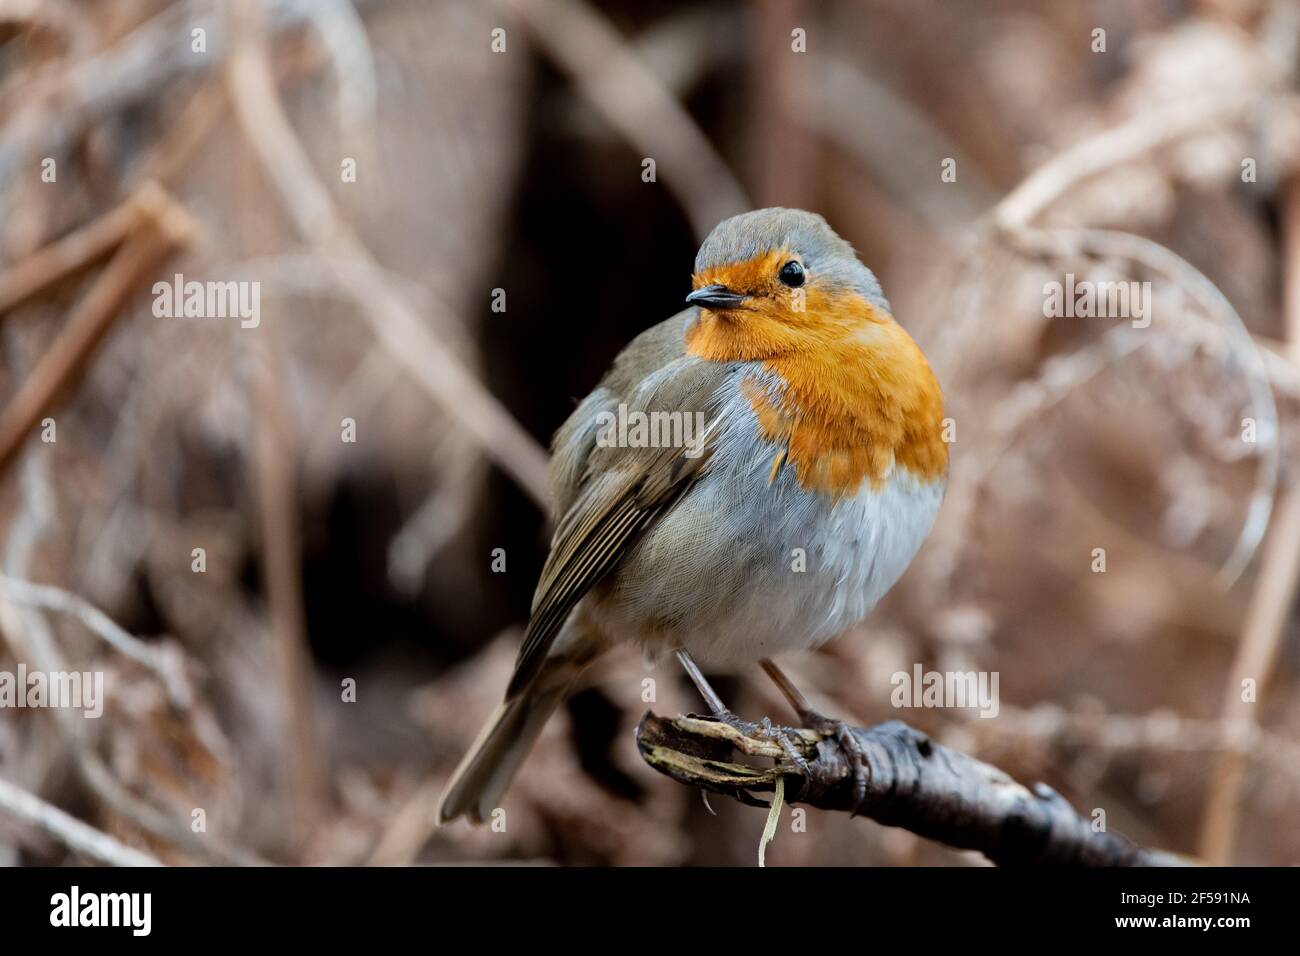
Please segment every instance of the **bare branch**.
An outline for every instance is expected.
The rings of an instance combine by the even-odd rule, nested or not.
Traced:
[[[57,586],[40,584],[0,573],[0,588],[9,599],[20,605],[58,611],[76,617],[89,630],[121,653],[152,671],[166,687],[170,699],[176,706],[187,707],[191,705],[193,696],[180,671],[169,663],[164,653],[140,640],[126,631],[101,610],[79,595]]]
[[[862,749],[866,766],[865,796],[858,802],[850,759],[835,739],[802,728],[788,732],[788,739],[805,760],[802,768],[787,756],[783,747],[771,738],[743,732],[711,718],[679,717],[668,721],[647,712],[636,732],[639,749],[649,766],[685,784],[752,802],[751,792],[772,792],[778,775],[785,777],[785,791],[790,802],[867,817],[961,849],[977,850],[998,865],[1062,865],[1117,866],[1179,865],[1183,862],[1170,854],[1139,848],[1120,835],[1097,830],[1052,789],[1041,782],[1028,789],[997,768],[931,741],[928,736],[898,721],[851,730]],[[768,768],[730,762],[732,750],[776,761]]]
[[[113,837],[74,818],[58,808],[0,777],[0,809],[22,822],[39,828],[72,849],[107,864],[117,866],[162,866],[161,862],[153,857],[125,845]]]
[[[14,265],[0,276],[0,317],[34,296],[110,254],[125,240],[140,223],[142,207],[138,194],[90,223],[37,251]]]
[[[1036,170],[998,203],[992,214],[994,224],[1001,230],[1014,231],[1030,224],[1039,214],[1076,185],[1112,168],[1137,159],[1170,142],[1203,131],[1214,124],[1234,120],[1260,106],[1261,99],[1257,90],[1251,90],[1209,99],[1198,99],[1167,105],[1132,117],[1127,122],[1085,139],[1064,150]]]
[[[528,2],[509,0],[504,4],[523,20],[537,46],[570,76],[605,119],[643,156],[657,158],[664,182],[681,204],[701,240],[718,221],[749,208],[749,200],[730,170],[686,110],[647,67],[602,14],[591,5],[573,0],[551,0]]]
[[[194,1],[170,5],[104,50],[78,61],[75,67],[26,91],[21,106],[0,125],[0,183],[13,178],[13,167],[29,155],[56,155],[66,151],[92,122],[109,117],[155,95],[159,89],[176,85],[189,76],[206,73],[222,62],[228,48],[221,5]],[[281,30],[296,26],[311,18],[313,5],[295,0],[270,0],[268,5],[272,29]],[[195,56],[188,52],[192,30],[203,29],[209,38],[208,56]]]
[[[73,311],[64,327],[0,415],[0,472],[13,460],[42,416],[78,378],[97,347],[122,312],[122,308],[152,269],[188,242],[196,227],[183,208],[157,186],[137,193],[146,211],[139,227],[117,249],[106,268]]]
[[[1300,491],[1290,483],[1280,497],[1273,529],[1262,555],[1259,572],[1230,674],[1221,711],[1223,719],[1244,721],[1253,726],[1258,719],[1256,705],[1244,699],[1243,682],[1254,681],[1257,696],[1268,683],[1281,653],[1300,582]],[[1244,753],[1226,750],[1218,759],[1210,785],[1200,847],[1207,859],[1221,865],[1229,862],[1234,843],[1245,765]],[[1283,207],[1285,267],[1284,306],[1286,325],[1286,358],[1300,366],[1300,172],[1293,172],[1286,184]]]
[[[337,214],[332,200],[286,116],[276,88],[263,32],[258,28],[256,3],[236,8],[243,16],[254,17],[231,53],[227,67],[227,78],[238,122],[267,179],[300,234],[327,262],[351,263],[355,268],[340,272],[340,281],[362,308],[361,313],[381,343],[480,448],[544,508],[548,454],[430,329],[428,325],[385,280],[368,249]]]

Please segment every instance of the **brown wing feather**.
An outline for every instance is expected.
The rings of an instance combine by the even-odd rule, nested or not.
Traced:
[[[607,490],[598,500],[595,487],[576,502],[553,546],[541,576],[533,610],[513,676],[507,690],[507,700],[526,687],[538,671],[554,639],[579,600],[621,561],[638,535],[668,509],[697,477],[708,457],[708,452],[689,458],[682,449],[665,449],[666,453],[637,480],[627,482],[621,493],[611,496]]]
[[[646,333],[624,351],[598,389],[579,408],[557,435],[553,474],[562,480],[552,493],[565,504],[534,599],[533,610],[506,698],[519,693],[534,677],[566,619],[584,595],[620,563],[641,533],[667,511],[699,476],[707,462],[718,423],[714,397],[728,367],[722,364],[682,358],[681,336],[685,315],[679,315]],[[682,448],[598,447],[592,423],[597,413],[623,403],[642,411],[673,411],[691,415],[701,411],[707,424],[704,435],[698,436],[699,450]]]

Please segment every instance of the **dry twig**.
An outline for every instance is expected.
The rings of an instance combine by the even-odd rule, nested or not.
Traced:
[[[232,52],[227,74],[236,115],[249,144],[299,233],[326,260],[352,266],[340,272],[340,281],[346,285],[379,340],[491,459],[520,484],[544,508],[548,455],[434,334],[386,280],[367,249],[339,217],[330,196],[314,170],[306,152],[286,116],[273,80],[264,33],[250,32]]]
[[[21,822],[37,827],[70,848],[101,862],[115,866],[159,866],[164,865],[153,857],[125,845],[113,837],[78,820],[56,807],[0,777],[0,808]]]
[[[50,287],[110,254],[139,226],[144,208],[158,200],[146,198],[150,193],[156,194],[157,187],[146,183],[144,190],[93,222],[37,251],[12,267],[0,279],[0,316]]]
[[[683,207],[698,238],[706,236],[718,221],[750,208],[746,194],[692,118],[600,13],[580,0],[507,0],[507,4],[524,23],[537,44],[573,79],[605,119],[644,157],[655,158],[658,172]]]
[[[1208,126],[1239,118],[1260,105],[1259,91],[1251,90],[1214,98],[1192,100],[1136,115],[1117,127],[1087,138],[1066,149],[1038,168],[1000,201],[992,213],[994,224],[999,230],[1014,231],[1027,226],[1054,202],[1079,183],[1123,164],[1140,158],[1154,150],[1175,140],[1204,131]]]
[[[167,663],[165,657],[157,648],[143,642],[126,631],[101,610],[79,595],[56,586],[39,584],[0,573],[0,589],[8,599],[19,605],[58,611],[74,616],[89,630],[119,652],[153,672],[167,689],[168,697],[175,706],[185,707],[192,703],[192,692],[177,671]]]
[[[68,320],[66,324],[0,416],[0,473],[11,462],[43,415],[79,375],[93,352],[121,313],[125,303],[156,265],[189,240],[195,226],[183,209],[157,187],[137,194],[147,214],[138,218],[139,227],[123,243]],[[113,233],[105,227],[103,235],[94,235],[82,252],[97,250]],[[41,281],[57,274],[57,270],[47,267],[27,288],[39,288]],[[51,261],[66,265],[77,261],[56,256]]]
[[[1229,673],[1221,713],[1224,722],[1239,721],[1255,726],[1262,693],[1276,662],[1300,586],[1300,492],[1293,480],[1282,492],[1270,536],[1262,556],[1257,584],[1252,595],[1233,665]],[[1202,856],[1219,865],[1228,863],[1234,843],[1241,788],[1245,772],[1245,754],[1238,749],[1225,750],[1216,762],[1209,793],[1200,842]],[[1294,366],[1300,366],[1300,173],[1293,173],[1285,189],[1284,236],[1286,356]],[[1247,702],[1242,682],[1254,681],[1255,695]]]

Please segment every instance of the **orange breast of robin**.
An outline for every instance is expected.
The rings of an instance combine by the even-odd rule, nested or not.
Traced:
[[[706,312],[686,336],[689,353],[719,361],[758,360],[782,385],[774,389],[757,376],[742,383],[743,393],[755,411],[762,436],[781,447],[773,464],[773,477],[784,464],[794,468],[800,487],[834,497],[856,494],[865,481],[878,490],[896,469],[904,469],[922,481],[932,482],[946,476],[949,452],[943,438],[943,403],[941,390],[921,349],[893,318],[855,293],[828,294],[809,290],[800,312],[791,312],[780,298],[758,300],[753,308],[729,316]]]

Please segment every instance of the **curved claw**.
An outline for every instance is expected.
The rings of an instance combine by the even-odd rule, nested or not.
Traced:
[[[758,723],[745,720],[729,712],[714,715],[716,719],[746,736],[768,740],[778,745],[785,756],[801,775],[802,784],[798,795],[791,797],[796,802],[806,791],[811,774],[810,765],[798,747],[798,729],[773,724],[769,717],[765,717]]]
[[[859,808],[865,801],[869,776],[869,770],[861,744],[853,729],[844,721],[826,717],[813,711],[807,711],[800,714],[801,720],[809,727],[824,735],[835,739],[848,758],[854,779],[854,801],[850,816],[856,816]]]

